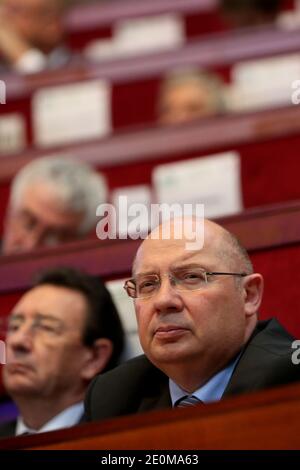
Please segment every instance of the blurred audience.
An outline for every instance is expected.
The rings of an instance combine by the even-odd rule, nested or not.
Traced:
[[[88,384],[96,374],[113,368],[117,363],[123,348],[124,338],[123,329],[116,308],[108,291],[100,280],[77,270],[69,268],[57,268],[43,273],[33,287],[18,301],[9,318],[6,340],[7,350],[7,362],[3,369],[3,381],[8,394],[15,400],[20,412],[18,420],[0,425],[0,437],[31,433],[44,432],[76,425],[82,420],[83,410],[82,402]]]
[[[31,162],[19,171],[13,181],[7,211],[5,216],[2,246],[2,253],[7,255],[22,252],[27,252],[35,248],[43,246],[54,246],[60,243],[84,237],[96,228],[96,209],[99,204],[106,202],[107,196],[107,185],[104,177],[85,164],[76,162],[66,158],[46,157]]]
[[[237,28],[241,27],[256,26],[275,22],[280,12],[282,4],[282,0],[221,0],[221,7],[224,17],[229,26]]]
[[[215,115],[224,112],[223,87],[222,81],[215,74],[196,70],[188,70],[175,72],[166,77],[160,88],[157,107],[158,122],[164,124],[176,124],[188,122],[193,120]]]
[[[70,60],[71,56],[70,52],[64,44],[64,33],[63,22],[64,4],[63,0],[0,0],[0,70],[10,69],[27,73],[33,73],[48,69],[58,68],[64,65]]]

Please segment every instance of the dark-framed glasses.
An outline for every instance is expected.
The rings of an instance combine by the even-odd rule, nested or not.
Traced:
[[[142,299],[144,298],[148,298],[154,295],[159,291],[161,284],[161,278],[164,277],[168,277],[172,286],[173,286],[180,291],[190,291],[199,290],[206,287],[209,282],[209,278],[212,276],[231,276],[244,277],[248,275],[246,272],[239,273],[233,272],[209,272],[202,268],[196,268],[190,269],[183,269],[179,270],[173,274],[167,274],[161,277],[157,274],[152,274],[140,275],[135,278],[127,280],[123,286],[129,297]]]

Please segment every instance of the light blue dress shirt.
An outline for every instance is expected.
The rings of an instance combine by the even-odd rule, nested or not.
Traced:
[[[228,384],[234,370],[236,364],[240,358],[240,354],[223,369],[216,374],[202,386],[191,394],[177,385],[177,384],[169,378],[169,387],[172,404],[172,406],[180,399],[187,395],[192,395],[196,397],[204,403],[214,402],[220,400]]]
[[[38,430],[34,430],[27,427],[23,421],[22,417],[18,417],[16,429],[16,436],[26,433],[33,434],[51,431],[71,427],[77,424],[82,416],[84,411],[83,401],[67,408],[53,418]]]

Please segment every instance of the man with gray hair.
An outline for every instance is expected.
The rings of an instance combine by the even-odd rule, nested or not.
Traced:
[[[99,204],[106,202],[107,196],[107,186],[104,176],[94,171],[87,165],[67,158],[45,157],[29,163],[16,175],[12,183],[11,192],[7,212],[5,217],[3,243],[2,248],[3,254],[10,254],[29,251],[39,246],[52,246],[86,236],[96,227],[96,209]]]

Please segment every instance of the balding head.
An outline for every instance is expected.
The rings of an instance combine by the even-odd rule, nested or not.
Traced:
[[[153,363],[183,388],[191,393],[239,354],[242,348],[251,336],[257,322],[257,314],[262,296],[263,280],[260,274],[252,273],[252,267],[247,254],[234,237],[218,224],[208,220],[204,220],[204,242],[202,248],[191,250],[186,247],[191,241],[191,232],[195,232],[198,219],[190,218],[190,233],[183,233],[181,239],[175,229],[178,220],[174,219],[169,226],[169,237],[166,238],[165,223],[156,228],[141,245],[137,253],[133,270],[133,279],[129,281],[129,294],[135,296],[135,304],[140,340],[146,355]]]
[[[133,265],[133,272],[134,272],[137,260],[141,252],[153,242],[167,240],[173,240],[174,242],[185,243],[186,248],[191,247],[198,251],[202,249],[211,247],[224,265],[234,271],[245,272],[249,274],[253,272],[253,266],[246,250],[235,236],[218,224],[210,220],[193,217],[187,217],[183,218],[176,218],[166,221],[155,228],[144,241],[138,249]]]

